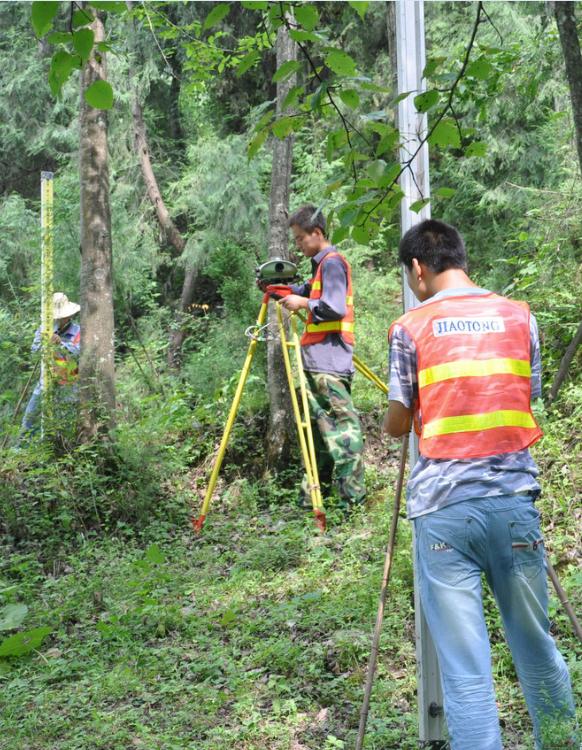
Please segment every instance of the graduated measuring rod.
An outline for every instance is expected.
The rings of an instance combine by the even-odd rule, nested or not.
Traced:
[[[41,435],[44,436],[47,424],[51,422],[52,402],[52,383],[51,370],[53,359],[53,348],[52,344],[53,328],[53,222],[53,172],[42,171],[41,176]]]
[[[300,342],[297,330],[297,317],[295,313],[290,315],[291,335],[290,341],[286,334],[281,305],[277,305],[277,319],[289,389],[303,462],[309,485],[313,510],[317,527],[323,532],[325,528],[325,513],[321,496],[309,409],[305,376],[302,363]],[[266,328],[265,324],[269,302],[287,295],[291,292],[290,287],[279,285],[269,285],[264,295],[255,326],[246,330],[251,339],[222,437],[198,518],[192,518],[194,529],[199,533],[204,525],[232,429],[234,424],[257,345],[261,338],[261,332]],[[354,366],[386,394],[388,388],[366,365],[354,356]],[[300,401],[297,397],[291,360],[289,354],[290,349],[295,352],[296,368],[298,373]]]

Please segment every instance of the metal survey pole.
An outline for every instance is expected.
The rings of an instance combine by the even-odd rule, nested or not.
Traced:
[[[430,197],[428,143],[419,149],[420,142],[427,131],[427,115],[417,112],[412,99],[424,89],[423,72],[425,63],[424,0],[396,0],[397,63],[398,73],[398,93],[414,92],[398,103],[398,121],[400,133],[400,158],[403,165],[418,151],[409,168],[404,171],[400,179],[400,185],[404,193],[401,205],[401,230],[403,234],[415,224],[430,217],[430,205],[426,205],[417,213],[410,210],[410,206],[417,201]],[[436,651],[422,611],[415,571],[414,582],[416,654],[419,725],[419,738],[424,747],[428,746],[439,747],[444,737],[443,699]],[[418,305],[418,301],[410,289],[403,272],[403,294],[405,311]],[[412,430],[409,446],[410,467],[414,466],[418,458],[418,439]]]
[[[50,424],[50,418],[52,414],[52,385],[51,370],[53,353],[51,341],[54,327],[53,314],[53,176],[52,172],[42,171],[41,176],[41,391],[41,434],[44,438],[47,424]]]

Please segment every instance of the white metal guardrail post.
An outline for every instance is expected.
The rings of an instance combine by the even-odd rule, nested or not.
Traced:
[[[398,69],[398,93],[414,92],[398,103],[398,118],[401,144],[400,153],[401,163],[407,162],[419,147],[420,141],[427,131],[427,116],[416,111],[413,98],[424,89],[423,73],[425,65],[424,0],[396,0],[397,61]],[[425,620],[419,598],[417,580],[415,572],[415,623],[418,690],[419,737],[423,747],[440,746],[444,736],[444,725],[442,692],[436,651]],[[415,224],[430,217],[430,205],[426,205],[417,214],[409,209],[415,201],[430,197],[428,144],[424,143],[410,166],[401,176],[400,185],[404,193],[401,205],[401,219],[402,235]],[[417,305],[418,301],[411,291],[403,273],[403,290],[405,311]],[[418,458],[418,441],[413,431],[409,445],[410,467],[414,466]]]

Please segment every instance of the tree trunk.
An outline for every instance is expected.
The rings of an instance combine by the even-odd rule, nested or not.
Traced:
[[[398,90],[397,50],[396,21],[396,5],[394,0],[389,0],[386,3],[386,12],[388,47],[390,66],[390,86],[392,90],[392,97],[396,97]]]
[[[181,364],[180,355],[182,345],[187,336],[187,331],[185,327],[187,313],[194,298],[194,289],[197,278],[198,272],[193,266],[186,269],[180,300],[176,313],[176,317],[170,334],[168,352],[168,365],[174,369],[179,369]]]
[[[575,2],[554,2],[554,11],[563,53],[570,94],[575,132],[575,137],[579,163],[582,173],[582,57],[577,30],[575,12]],[[560,366],[550,390],[548,400],[553,402],[568,372],[569,367],[578,347],[582,341],[582,322],[561,360]]]
[[[561,361],[560,366],[552,384],[548,397],[548,403],[551,403],[556,397],[560,388],[568,373],[569,368],[578,348],[582,342],[582,321],[578,327],[577,331],[565,352]]]
[[[281,467],[287,463],[294,430],[292,419],[292,408],[280,340],[276,337],[267,343],[268,383],[270,410],[267,440],[267,464],[273,467]],[[269,215],[269,257],[289,258],[288,243],[289,229],[288,225],[290,184],[294,137],[291,135],[283,140],[274,139]],[[284,25],[278,29],[276,49],[278,67],[287,61],[297,59],[297,50],[295,42],[290,38],[288,30]],[[286,80],[277,84],[277,117],[283,113],[283,102],[289,91],[296,83],[294,75]],[[275,307],[270,304],[269,320],[271,330],[277,330],[277,319]]]
[[[134,146],[139,158],[147,194],[154,208],[158,222],[162,230],[165,241],[175,249],[177,257],[182,254],[186,245],[186,241],[172,219],[161,194],[152,166],[147,137],[147,132],[137,88],[134,92],[134,101],[132,110],[134,127]],[[184,325],[184,317],[192,302],[197,274],[196,268],[188,267],[186,271],[181,295],[174,324],[169,336],[168,357],[168,365],[173,368],[179,368],[179,355],[182,344],[187,335]],[[174,92],[179,92],[179,88],[175,88]]]
[[[576,144],[580,166],[582,171],[582,58],[576,25],[575,10],[575,2],[555,2],[554,11],[564,58],[570,93],[576,137]]]
[[[138,94],[135,90],[133,107],[134,139],[135,150],[139,157],[142,173],[148,196],[153,206],[165,239],[176,251],[177,255],[181,255],[185,247],[186,242],[170,216],[162,196],[152,167],[147,137],[145,122],[143,116],[143,111],[138,99]]]
[[[96,56],[94,51],[81,74],[80,129],[80,157],[81,301],[81,325],[82,345],[79,372],[81,422],[80,427],[81,439],[88,440],[114,426],[115,395],[114,339],[112,252],[107,133],[107,113],[93,108],[85,101],[84,93],[95,81],[106,80],[105,52]],[[96,44],[104,40],[103,22],[97,16],[92,25]]]

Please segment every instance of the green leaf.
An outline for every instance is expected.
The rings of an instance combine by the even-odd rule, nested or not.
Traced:
[[[230,3],[221,2],[216,6],[213,9],[206,18],[203,25],[203,30],[207,30],[219,24],[228,14],[230,10]]]
[[[145,559],[154,564],[161,564],[165,562],[166,558],[157,544],[153,543],[147,549],[145,553]]]
[[[282,108],[283,110],[294,107],[298,103],[299,99],[304,92],[304,87],[299,85],[292,87],[286,96],[282,104]]]
[[[74,12],[72,21],[72,25],[73,29],[75,29],[86,26],[90,25],[94,20],[94,16],[86,10],[81,9]]]
[[[369,6],[369,2],[355,0],[353,1],[349,1],[348,3],[358,14],[363,21],[368,7]]]
[[[439,102],[440,96],[438,92],[434,90],[430,90],[422,93],[414,97],[414,103],[418,112],[426,112],[436,105]]]
[[[406,91],[408,92],[403,92],[392,99],[390,101],[387,108],[390,109],[390,108],[394,108],[399,102],[403,100],[407,97],[413,92],[411,91]]]
[[[399,140],[399,133],[396,131],[388,134],[381,138],[376,148],[376,155],[379,156],[389,151],[392,151],[397,144]]]
[[[321,101],[322,97],[327,94],[327,82],[323,80],[312,96],[310,100],[310,106],[311,110],[316,111],[320,111]]]
[[[333,50],[327,54],[325,61],[327,66],[334,72],[339,75],[346,76],[353,76],[356,72],[356,64],[352,57],[346,53],[339,50]]]
[[[328,196],[344,185],[345,179],[341,178],[332,181],[326,184],[325,195]]]
[[[341,227],[349,227],[354,221],[358,215],[359,211],[359,207],[355,207],[348,204],[348,206],[343,208],[339,212],[340,223]]]
[[[342,241],[349,235],[350,230],[349,225],[345,227],[340,227],[333,232],[332,239],[332,244],[335,245],[339,244]]]
[[[377,186],[382,189],[392,185],[400,173],[402,168],[399,163],[395,163],[385,171],[381,178],[377,180]]]
[[[90,106],[96,109],[107,110],[112,108],[114,99],[112,87],[107,81],[99,80],[93,83],[84,93],[85,99]]]
[[[94,42],[94,33],[92,29],[83,28],[73,33],[73,46],[75,50],[79,55],[84,64],[89,58]]]
[[[351,234],[352,238],[358,243],[363,245],[367,245],[370,240],[370,233],[366,227],[361,225],[353,228]]]
[[[416,213],[419,213],[422,209],[425,206],[430,203],[430,198],[424,198],[426,199],[421,199],[414,202],[410,205],[410,210]]]
[[[263,11],[268,9],[268,2],[261,0],[244,0],[241,3],[242,7],[251,10],[259,10]]]
[[[120,1],[112,0],[91,0],[90,5],[99,10],[106,11],[114,13],[122,13],[126,11],[127,7],[125,3]]]
[[[378,93],[382,93],[387,94],[391,93],[391,89],[374,83],[372,82],[364,81],[360,83],[361,90],[364,90]]]
[[[288,116],[284,116],[275,121],[272,126],[272,131],[275,136],[281,140],[285,138],[297,128],[301,123],[301,118]]]
[[[383,176],[387,168],[387,164],[384,160],[380,159],[370,163],[367,168],[367,172],[371,179],[375,181],[379,180]]]
[[[33,29],[38,37],[43,37],[52,26],[53,20],[59,9],[59,2],[46,1],[48,2],[32,2],[31,18]]]
[[[328,147],[334,151],[344,146],[347,142],[347,133],[343,127],[328,133]]]
[[[273,118],[275,114],[273,110],[267,110],[261,117],[255,126],[255,131],[257,132],[263,129],[266,125],[270,123]]]
[[[235,622],[237,618],[236,614],[232,610],[228,609],[223,615],[220,621],[220,623],[223,627],[227,627],[232,626]]]
[[[279,3],[271,3],[268,12],[268,18],[270,22],[275,30],[281,26],[283,22],[281,14],[281,7]]]
[[[248,159],[252,159],[257,153],[267,138],[269,134],[269,129],[265,128],[251,141],[248,147],[247,151]]]
[[[95,47],[98,51],[106,53],[107,52],[114,52],[113,48],[109,43],[105,42],[100,42],[95,45]]]
[[[317,25],[319,21],[319,13],[313,5],[307,4],[305,5],[298,5],[293,8],[293,12],[296,19],[306,31],[312,31]]]
[[[446,57],[436,57],[431,59],[427,62],[423,71],[422,78],[428,78],[432,76],[432,75],[440,66],[446,59]]]
[[[352,109],[356,109],[360,103],[360,98],[357,92],[353,89],[349,89],[340,91],[340,97],[343,103]]]
[[[0,644],[0,657],[19,656],[29,653],[40,647],[45,638],[52,632],[52,628],[45,626],[22,632],[9,637],[4,640]]]
[[[378,110],[376,111],[366,113],[361,116],[364,121],[373,123],[380,122],[387,127],[390,127],[384,122],[387,118],[386,110]]]
[[[236,75],[240,77],[256,64],[260,58],[260,54],[257,50],[253,50],[243,57],[241,61],[238,65],[236,69]]]
[[[15,629],[19,627],[25,618],[28,612],[28,607],[23,604],[9,604],[0,609],[0,631]]]
[[[458,129],[455,122],[450,119],[442,119],[436,126],[428,140],[430,144],[444,147],[449,146],[459,148],[461,144]]]
[[[299,70],[302,66],[302,62],[295,60],[290,60],[285,62],[279,67],[275,73],[272,78],[273,82],[279,82],[285,80]]]
[[[456,189],[445,187],[439,187],[434,191],[434,195],[438,197],[446,198],[450,198],[456,193]]]
[[[301,42],[305,41],[316,42],[320,40],[320,38],[318,34],[303,30],[290,30],[289,35],[294,41]]]
[[[59,44],[68,44],[71,40],[71,36],[69,33],[59,32],[53,32],[47,36],[46,41],[50,44],[54,45]]]
[[[480,57],[469,65],[466,71],[466,75],[476,78],[479,80],[487,80],[493,71],[493,66],[484,57]]]
[[[470,144],[465,151],[465,155],[468,157],[484,157],[487,152],[487,143],[477,141]]]
[[[72,70],[80,66],[81,61],[79,57],[72,55],[66,50],[60,49],[53,55],[48,76],[49,85],[54,96],[58,95],[62,87],[71,74]]]

